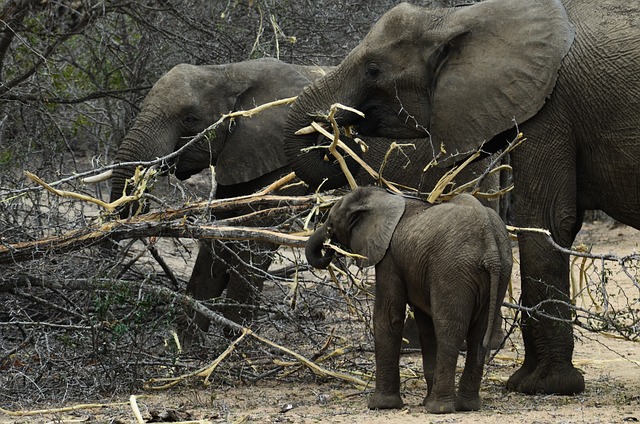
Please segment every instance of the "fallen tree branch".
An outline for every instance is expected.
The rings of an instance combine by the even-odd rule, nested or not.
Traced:
[[[362,388],[368,387],[367,383],[353,375],[329,370],[308,359],[294,351],[261,336],[250,329],[242,326],[214,312],[197,300],[187,295],[174,292],[167,288],[159,286],[145,285],[144,289],[168,296],[170,296],[208,318],[212,321],[219,325],[228,327],[243,335],[235,341],[234,346],[244,338],[244,334],[248,335],[263,343],[275,348],[293,357],[303,365],[319,376],[327,377],[331,377],[348,382]],[[212,365],[198,371],[198,375],[205,377],[205,384],[213,371],[221,361],[217,359]],[[195,374],[186,374],[184,378],[188,377]],[[227,354],[222,354],[222,360]],[[214,368],[210,371],[209,372],[209,368]],[[167,387],[174,385],[170,384]],[[230,347],[229,350],[234,349]]]
[[[175,237],[205,239],[251,240],[263,241],[295,247],[302,247],[306,241],[306,236],[285,233],[266,228],[234,226],[228,225],[242,220],[270,214],[273,210],[277,211],[277,215],[287,217],[291,215],[283,212],[283,208],[294,210],[307,208],[311,209],[317,205],[317,196],[281,196],[268,194],[295,179],[295,174],[291,173],[255,194],[225,199],[205,201],[188,204],[179,209],[168,209],[140,215],[127,219],[95,224],[79,230],[71,231],[61,236],[55,236],[27,242],[9,243],[5,241],[0,241],[0,264],[4,264],[36,259],[48,254],[69,252],[95,245],[109,239],[115,241],[131,238],[150,237]],[[249,210],[249,215],[199,224],[188,221],[190,217],[211,216],[218,212],[242,211]],[[64,192],[48,187],[52,193],[95,203],[94,199],[88,199],[75,193]],[[47,185],[36,177],[34,181]],[[109,210],[111,205],[105,205]]]
[[[264,241],[294,247],[303,247],[308,236],[283,233],[264,228],[246,227],[234,227],[215,225],[195,225],[184,222],[145,222],[114,221],[100,226],[70,232],[60,237],[52,237],[30,242],[7,244],[0,246],[0,264],[4,264],[36,259],[52,253],[64,253],[96,245],[108,239],[116,241],[130,238],[151,237],[167,237],[205,239],[248,240]]]

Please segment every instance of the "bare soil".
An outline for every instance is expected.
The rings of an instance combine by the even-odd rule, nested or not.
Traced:
[[[146,422],[196,421],[222,423],[256,422],[313,423],[331,422],[338,423],[490,423],[499,422],[522,423],[611,423],[638,422],[640,418],[640,345],[608,334],[595,334],[576,327],[575,365],[585,374],[586,392],[576,396],[531,396],[507,392],[504,388],[505,381],[516,369],[524,354],[521,337],[517,329],[510,337],[505,346],[487,367],[481,393],[484,403],[482,411],[444,415],[427,414],[421,404],[425,391],[425,385],[419,374],[421,358],[417,352],[403,355],[403,378],[402,393],[406,406],[401,410],[371,411],[366,408],[366,399],[371,390],[362,391],[347,383],[329,378],[319,378],[303,367],[293,378],[266,378],[254,383],[222,378],[214,379],[211,386],[205,387],[198,382],[183,384],[167,391],[131,393],[139,396],[137,403]],[[124,423],[136,422],[128,397],[107,397],[94,401],[111,405],[101,408],[83,408],[67,412],[45,413],[27,417],[18,417],[0,413],[0,423],[50,423],[77,422]],[[586,223],[575,244],[593,245],[593,252],[626,255],[638,250],[640,233],[632,228],[608,222]],[[611,272],[610,279],[622,284],[630,298],[638,298],[638,290],[617,267]],[[519,286],[519,269],[514,266],[514,287]],[[75,406],[77,402],[65,405],[56,404],[49,407]],[[462,366],[462,354],[458,365]]]

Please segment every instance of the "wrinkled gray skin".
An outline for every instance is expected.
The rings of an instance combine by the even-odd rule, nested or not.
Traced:
[[[262,59],[222,65],[198,66],[179,64],[158,80],[146,97],[134,124],[122,142],[116,155],[116,162],[142,161],[164,156],[179,148],[192,136],[200,132],[219,119],[222,114],[238,110],[246,110],[268,102],[297,95],[300,90],[324,72],[321,67],[292,65],[273,59]],[[290,171],[282,146],[282,132],[287,110],[285,106],[267,110],[251,118],[237,118],[231,128],[226,124],[217,130],[215,139],[194,145],[177,159],[174,171],[178,179],[185,179],[214,164],[218,199],[253,193]],[[259,271],[267,269],[272,259],[268,252],[277,246],[266,245],[238,248],[236,243],[200,243],[198,256],[186,290],[197,299],[218,298],[228,285],[227,298],[241,304],[254,304],[259,294],[264,276]],[[123,195],[124,179],[133,175],[133,169],[116,170],[112,184],[111,201]],[[251,312],[234,307],[224,314],[229,318],[240,323]],[[198,326],[206,330],[209,321],[203,317],[197,317]],[[256,269],[236,268],[241,261],[252,264]],[[121,216],[129,214],[126,209]],[[269,225],[265,222],[256,225]],[[219,214],[218,219],[226,217]]]
[[[364,111],[365,120],[347,112],[338,117],[338,123],[355,125],[360,134],[399,138],[425,137],[455,156],[443,164],[462,159],[487,139],[489,148],[500,148],[515,119],[527,140],[511,154],[514,177],[515,218],[517,226],[547,228],[557,244],[569,248],[580,228],[586,210],[599,209],[623,223],[640,229],[640,79],[637,74],[640,67],[640,2],[624,0],[489,0],[469,6],[437,10],[402,4],[388,11],[335,71],[306,88],[291,109],[285,130],[285,148],[295,171],[304,180],[310,179],[298,165],[313,169],[311,154],[300,154],[300,147],[316,143],[314,137],[293,135],[296,130],[309,124],[308,111],[325,110],[336,101]],[[571,325],[524,313],[521,322],[525,347],[525,362],[506,383],[509,389],[525,393],[574,394],[584,391],[584,377],[571,363],[574,345]],[[524,232],[519,235],[523,306],[530,307],[550,299],[569,301],[569,256],[554,249],[543,235]],[[540,311],[570,320],[570,307],[548,301]]]
[[[329,212],[326,222],[309,239],[306,246],[306,256],[310,265],[324,269],[329,265],[334,251],[322,246],[325,240],[340,244],[367,258],[358,261],[361,266],[375,265],[376,285],[373,317],[376,366],[376,389],[368,403],[370,409],[401,408],[399,361],[406,304],[411,304],[419,328],[424,370],[428,391],[424,404],[430,413],[443,413],[481,409],[479,391],[485,357],[488,350],[494,319],[502,303],[510,279],[512,264],[511,246],[505,226],[497,213],[466,193],[448,202],[435,205],[389,193],[381,188],[367,187],[357,189],[340,199]],[[466,337],[468,349],[464,371],[461,377],[457,397],[455,390],[455,375],[458,353]]]

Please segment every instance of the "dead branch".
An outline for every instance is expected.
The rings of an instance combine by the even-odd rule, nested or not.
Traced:
[[[96,245],[109,239],[116,241],[130,238],[151,237],[171,237],[204,239],[249,240],[263,241],[295,247],[303,247],[307,239],[306,236],[282,233],[263,228],[245,227],[233,227],[214,225],[195,225],[184,222],[141,222],[115,221],[99,226],[70,232],[60,237],[52,237],[31,242],[24,242],[0,246],[0,264],[4,264],[36,259],[45,255],[64,253]]]
[[[268,228],[247,227],[228,225],[237,222],[238,217],[213,222],[195,223],[189,221],[191,217],[209,216],[204,213],[209,213],[237,211],[249,208],[250,210],[263,209],[257,214],[262,215],[271,214],[287,217],[291,215],[291,210],[310,209],[317,204],[317,196],[303,196],[299,197],[258,194],[247,196],[188,204],[180,209],[172,209],[141,215],[128,219],[95,224],[79,230],[71,231],[61,236],[56,236],[28,242],[8,243],[4,240],[0,245],[0,264],[4,264],[35,259],[47,254],[69,252],[98,244],[108,239],[116,241],[132,238],[147,237],[172,237],[206,239],[251,240],[263,241],[295,247],[302,247],[306,240],[306,236],[281,232]],[[288,214],[283,214],[283,208],[291,208]]]
[[[167,288],[157,286],[145,285],[144,289],[175,298],[180,302],[187,305],[198,312],[204,315],[217,324],[233,329],[242,335],[228,348],[229,352],[224,353],[210,365],[198,371],[196,375],[205,377],[205,385],[214,369],[242,339],[245,333],[250,336],[261,342],[277,349],[293,357],[316,374],[322,376],[327,376],[342,380],[363,388],[368,386],[366,382],[352,375],[329,370],[308,359],[294,351],[278,344],[266,338],[261,336],[250,329],[242,326],[214,312],[197,300],[187,295],[174,292]],[[176,379],[181,381],[195,374],[191,373]],[[172,386],[173,384],[162,386],[162,388]]]
[[[128,404],[128,402],[118,402],[114,403],[106,403],[84,404],[73,405],[67,407],[47,409],[24,411],[11,411],[6,409],[0,408],[0,412],[9,416],[20,417],[40,415],[54,413],[77,411],[79,410],[111,407],[116,406],[120,406]]]
[[[34,181],[38,182],[39,186],[7,191],[2,193],[2,196],[16,196],[31,191],[43,189],[53,192],[53,187],[72,181],[101,174],[114,169],[129,167],[151,168],[166,163],[182,154],[196,143],[208,138],[215,130],[227,120],[231,120],[240,117],[250,117],[263,111],[269,108],[285,105],[292,103],[296,97],[291,97],[263,104],[249,110],[243,111],[238,111],[222,115],[219,119],[201,132],[194,136],[186,143],[182,147],[167,155],[153,160],[116,163],[76,174],[47,184],[42,184],[34,179]],[[85,197],[83,200],[90,201],[108,209],[114,208],[127,201],[124,201],[115,205],[104,202],[98,199],[90,200]],[[79,198],[89,196],[79,195],[75,193],[69,197]],[[130,201],[139,199],[128,199]],[[64,192],[65,195],[71,192]]]

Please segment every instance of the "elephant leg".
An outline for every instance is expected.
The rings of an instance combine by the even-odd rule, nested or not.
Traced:
[[[446,300],[446,296],[440,296],[433,291],[433,287],[437,284],[432,282],[432,314],[437,344],[436,362],[433,389],[425,400],[424,405],[429,413],[450,413],[455,411],[455,375],[459,351],[468,332],[469,324],[469,319],[464,316],[470,312],[471,305],[475,303],[472,294],[465,298],[463,293],[458,294],[457,301],[453,303],[434,300],[438,298]],[[456,279],[452,278],[447,281],[438,284],[445,285],[455,284]]]
[[[435,372],[437,355],[437,340],[435,336],[435,332],[432,318],[427,314],[417,309],[414,310],[415,320],[419,330],[419,337],[423,361],[423,370],[427,387],[427,397],[425,397],[425,401],[432,392],[434,387]]]
[[[402,282],[395,273],[388,271],[384,259],[376,267],[376,291],[373,316],[374,337],[375,343],[376,379],[375,391],[368,401],[368,408],[373,409],[380,409],[403,408],[403,403],[400,394],[400,379],[399,364],[406,307],[406,296]]]
[[[569,293],[569,260],[567,255],[552,248],[543,237],[530,235],[518,235],[521,249],[521,269],[523,278],[522,297],[522,304],[529,307],[540,305],[537,313],[524,313],[521,320],[523,339],[525,347],[525,360],[522,366],[507,382],[507,389],[530,394],[540,393],[570,395],[584,391],[584,376],[572,365],[572,358],[574,343],[571,323],[571,313]],[[541,273],[539,263],[541,256],[522,253],[542,250],[546,250],[545,261],[545,270]],[[566,321],[551,320],[541,315],[559,318]],[[535,274],[529,270],[538,270]],[[558,302],[543,302],[553,300]]]
[[[278,246],[262,243],[247,242],[228,244],[224,247],[231,250],[234,258],[230,261],[231,266],[229,282],[226,297],[230,302],[229,310],[225,313],[225,317],[242,325],[249,323],[255,317],[256,305],[258,305],[267,271],[272,261],[272,252]],[[236,306],[231,305],[232,301]]]
[[[223,290],[227,289],[226,297],[231,303],[224,311],[224,317],[239,324],[244,324],[252,320],[254,310],[261,293],[266,271],[271,263],[271,252],[273,248],[271,244],[266,248],[255,243],[237,243],[215,241],[200,243],[200,248],[192,274],[187,286],[187,292],[200,301],[222,297]],[[207,332],[210,320],[201,314],[196,314],[194,321],[201,330]],[[234,334],[230,329],[225,329],[225,333]]]
[[[218,242],[209,242],[201,241],[199,244],[199,250],[194,267],[186,288],[187,293],[197,300],[206,300],[220,297],[228,284],[229,278],[227,271],[227,266],[214,252],[214,244]],[[210,321],[207,317],[199,313],[196,313],[193,321],[197,328],[188,327],[182,331],[183,343],[186,347],[192,344],[197,339],[196,335],[198,329],[206,333],[208,330]]]
[[[459,384],[458,392],[455,403],[455,407],[456,411],[466,411],[479,410],[481,407],[481,401],[479,393],[484,365],[484,361],[487,353],[486,349],[483,345],[483,338],[487,328],[488,314],[481,314],[478,320],[470,327],[466,338],[468,347],[464,370],[460,379]]]
[[[530,394],[543,393],[569,395],[584,391],[584,377],[572,364],[574,344],[571,322],[571,309],[569,293],[569,256],[554,248],[546,236],[525,231],[518,235],[523,307],[536,308],[536,312],[522,313],[521,322],[523,339],[525,347],[525,359],[522,367],[507,381],[507,389]],[[565,247],[570,247],[582,223],[583,213],[578,207],[575,147],[567,143],[559,144],[557,140],[572,140],[567,132],[573,122],[557,122],[563,115],[563,111],[545,107],[523,131],[531,142],[512,152],[516,225],[523,227],[534,227],[549,229],[556,243]],[[561,146],[564,154],[559,154],[556,148]],[[552,127],[546,122],[556,122]]]

